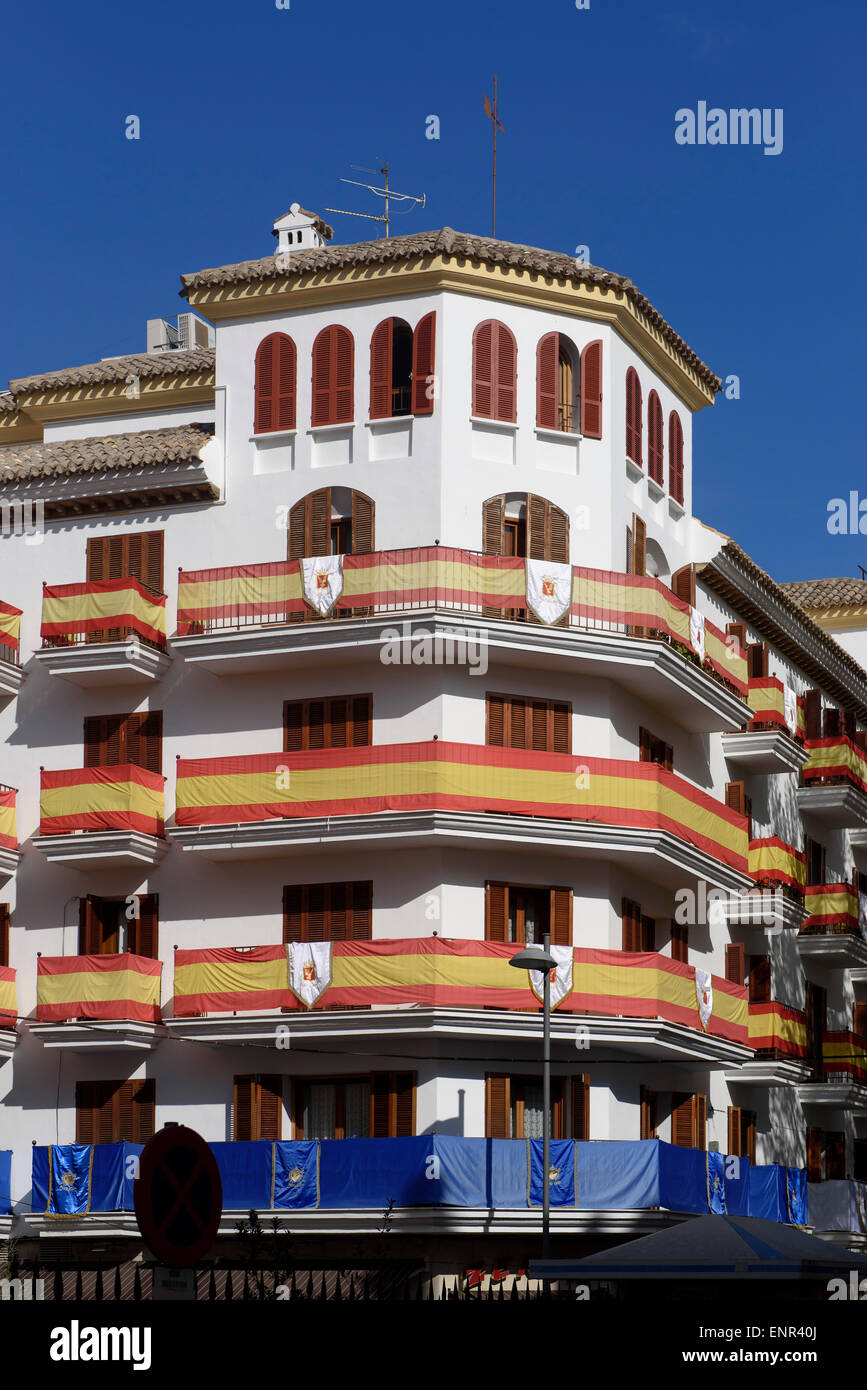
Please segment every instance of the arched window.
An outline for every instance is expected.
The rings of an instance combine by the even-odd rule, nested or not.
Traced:
[[[568,338],[555,332],[548,334],[540,340],[537,349],[537,427],[571,433],[578,429],[578,385],[580,374],[580,359],[576,348]]]
[[[353,489],[325,487],[308,494],[290,508],[288,526],[288,556],[289,560],[332,554],[355,554],[368,553],[374,549],[374,527],[375,505],[371,498]]]
[[[567,513],[546,499],[533,494],[509,493],[490,498],[483,505],[483,552],[488,555],[521,556],[561,563],[569,563],[569,518]]]
[[[630,367],[626,376],[626,456],[641,467],[643,462],[642,443],[642,395],[639,379],[636,370]]]
[[[499,321],[489,320],[477,326],[473,339],[473,355],[472,412],[474,416],[512,422],[516,421],[516,372],[517,350],[515,338],[507,327]]]
[[[268,335],[259,345],[255,356],[254,434],[296,428],[296,378],[297,354],[293,339],[280,332]]]
[[[683,457],[683,431],[677,411],[672,411],[669,418],[669,493],[678,503],[683,504],[684,496]]]
[[[312,356],[312,423],[313,427],[352,422],[354,413],[354,340],[349,330],[340,325],[330,325],[321,331],[314,342]]]
[[[435,316],[433,312],[422,318],[413,332],[405,321],[395,318],[385,319],[374,331],[371,342],[370,391],[370,419],[380,419],[402,416],[431,414],[433,408],[434,392],[431,388],[434,368],[435,336]]]
[[[663,482],[663,410],[657,392],[652,389],[648,401],[648,477],[661,486]]]

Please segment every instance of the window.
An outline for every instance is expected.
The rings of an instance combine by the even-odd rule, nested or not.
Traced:
[[[294,430],[296,425],[296,397],[297,353],[293,340],[284,333],[273,333],[264,338],[257,349],[255,360],[254,434],[285,430]]]
[[[569,518],[567,513],[546,499],[533,494],[503,494],[489,499],[483,504],[483,552],[488,555],[515,555],[569,564]]]
[[[826,881],[826,850],[824,845],[807,836],[805,837],[806,885],[811,886],[824,885]]]
[[[840,1131],[825,1131],[817,1127],[806,1127],[806,1158],[807,1182],[814,1182],[846,1178],[846,1156],[845,1133]],[[858,1153],[858,1141],[856,1140],[855,1154],[857,1163]]]
[[[519,1139],[542,1138],[543,1124],[543,1087],[541,1077],[488,1074],[486,1078],[486,1137]],[[583,1075],[570,1078],[553,1077],[551,1081],[551,1137],[555,1139],[572,1138],[589,1141],[590,1134],[589,1111],[589,1076]]]
[[[749,955],[749,1002],[754,1003],[771,1003],[771,959],[769,955]]]
[[[145,1144],[155,1133],[155,1082],[153,1078],[127,1081],[81,1081],[76,1084],[76,1142],[80,1144],[112,1143],[122,1141]]]
[[[642,392],[637,372],[631,366],[626,373],[626,456],[641,467],[643,461],[642,436]]]
[[[86,717],[84,721],[84,741],[85,767],[108,767],[130,763],[155,773],[161,773],[162,757],[162,711],[151,711],[147,713]]]
[[[644,728],[639,727],[639,761],[644,762],[650,762],[655,763],[669,770],[673,770],[673,747]]]
[[[372,881],[357,881],[316,884],[287,885],[283,891],[283,939],[285,943],[299,941],[370,940],[372,935]]]
[[[87,583],[132,577],[137,579],[147,588],[158,595],[164,593],[163,568],[164,532],[154,531],[108,537],[96,537],[87,541]],[[109,637],[103,637],[99,640],[114,640]]]
[[[0,966],[8,968],[10,961],[10,905],[0,902]]]
[[[515,338],[508,328],[499,321],[489,320],[477,326],[473,339],[472,414],[477,417],[512,422],[516,421],[516,376],[517,348]]]
[[[655,922],[653,918],[642,914],[640,904],[623,897],[621,908],[622,934],[622,950],[630,952],[653,952],[655,948]]]
[[[233,1141],[278,1140],[282,1139],[282,1108],[283,1078],[279,1075],[247,1075],[234,1077],[233,1092]]]
[[[572,892],[570,888],[562,888],[516,885],[490,881],[486,885],[486,921],[485,936],[487,940],[524,944],[541,944],[544,933],[549,930],[552,944],[572,945]]]
[[[312,427],[352,422],[354,414],[354,340],[348,329],[339,325],[331,325],[321,331],[315,340],[312,353]],[[314,554],[325,553],[314,550]]]
[[[543,699],[488,693],[486,701],[486,745],[567,754],[571,752],[571,704]]]
[[[725,979],[742,987],[745,981],[746,971],[744,948],[742,943],[727,943],[725,949]]]
[[[840,1131],[832,1131],[824,1133],[825,1180],[846,1180],[846,1154],[845,1133]]]
[[[661,486],[663,482],[663,412],[657,392],[653,390],[649,393],[648,404],[648,477]]]
[[[861,1038],[867,1037],[867,1002],[857,1000],[853,1002],[852,1011],[852,1031]],[[2,908],[0,908],[0,913],[2,913]]]
[[[675,501],[682,505],[684,501],[683,431],[678,412],[672,411],[669,418],[669,493]]]
[[[671,1125],[671,1144],[681,1147],[705,1149],[706,1145],[706,1097],[702,1094],[673,1093],[672,1098]]]
[[[158,958],[158,897],[155,893],[137,896],[131,904],[127,898],[106,898],[90,895],[79,899],[79,955],[108,955],[128,952],[152,959]]]
[[[537,348],[537,428],[570,433],[578,430],[579,423],[578,402],[578,386],[580,371],[580,361],[577,350],[570,340],[557,333],[550,333],[541,339]]]
[[[371,725],[372,695],[367,694],[292,701],[286,701],[284,705],[284,751],[300,751],[333,748],[369,746],[371,742]]]
[[[822,738],[822,695],[819,689],[807,689],[804,694],[805,732],[805,738],[811,740]]]
[[[751,798],[746,795],[744,782],[730,782],[726,784],[726,806],[738,813],[745,816],[747,820],[747,831],[749,840],[753,838],[752,827],[752,807]]]
[[[807,1058],[811,1066],[813,1080],[820,1081],[823,1076],[823,1042],[827,1016],[827,990],[807,980],[805,984],[805,999]]]
[[[432,414],[434,393],[429,389],[434,370],[435,340],[435,313],[430,313],[420,320],[414,333],[405,321],[395,318],[384,320],[374,331],[371,342],[370,391],[370,419],[379,419],[410,415]]]
[[[372,499],[355,490],[323,488],[307,495],[290,508],[288,520],[288,556],[290,560],[338,553],[343,554],[369,553],[374,547],[374,525],[375,505]]]
[[[688,928],[686,924],[671,922],[671,958],[685,964],[689,964],[688,941]]]
[[[752,1163],[756,1163],[756,1112],[738,1107],[728,1106],[728,1128],[727,1153],[734,1156],[749,1158]]]
[[[768,648],[765,642],[748,643],[747,650],[748,676],[752,678],[763,678],[769,676]]]
[[[293,1088],[294,1138],[299,1139],[316,1139],[409,1137],[415,1133],[415,1108],[416,1074],[412,1072],[384,1072],[335,1079],[325,1078],[312,1081],[296,1081]]]

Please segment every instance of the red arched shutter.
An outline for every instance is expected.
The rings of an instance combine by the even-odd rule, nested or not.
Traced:
[[[256,352],[254,433],[296,428],[296,377],[297,355],[294,341],[284,333],[274,333],[263,339]]]
[[[371,342],[370,385],[370,419],[390,418],[392,411],[391,389],[392,385],[392,362],[393,318],[388,318],[377,326],[373,333]]]
[[[312,425],[317,426],[351,422],[353,417],[354,393],[353,388],[354,348],[352,335],[344,326],[331,325],[321,331],[314,342],[312,369]]]
[[[683,504],[683,433],[681,424],[677,411],[672,411],[669,418],[669,490],[672,497],[679,503]]]
[[[636,371],[629,367],[626,378],[626,451],[629,458],[639,465],[642,465],[642,400],[640,383]]]
[[[433,379],[435,368],[435,312],[431,312],[422,318],[416,326],[413,337],[412,389],[412,414],[417,415],[425,415],[433,413],[434,403]]]
[[[596,439],[602,438],[602,343],[600,339],[586,345],[580,357],[580,431],[583,436]]]
[[[473,342],[473,373],[472,414],[477,417],[490,418],[492,414],[493,390],[493,334],[495,325],[493,321],[488,321],[476,327]]]
[[[654,391],[650,392],[648,404],[648,476],[661,485],[663,478],[663,413],[658,394]]]
[[[517,347],[515,338],[507,327],[498,322],[495,326],[495,377],[496,383],[495,418],[505,421],[516,421],[516,369]]]
[[[558,381],[559,359],[559,335],[555,332],[547,335],[540,340],[537,349],[537,373],[536,377],[537,399],[537,428],[556,430],[558,426]]]
[[[335,332],[335,388],[334,423],[352,422],[354,411],[354,343],[351,333],[343,327],[336,327]]]

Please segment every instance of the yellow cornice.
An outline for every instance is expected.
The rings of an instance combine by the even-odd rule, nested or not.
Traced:
[[[391,297],[397,294],[425,294],[448,291],[555,311],[563,314],[611,324],[685,403],[696,411],[713,402],[714,394],[693,366],[621,289],[589,283],[576,284],[522,268],[462,263],[457,258],[421,257],[418,262],[345,266],[295,277],[198,287],[189,293],[189,303],[215,322],[336,304]]]
[[[867,628],[867,605],[856,605],[852,604],[830,607],[818,610],[807,609],[809,617],[824,630],[829,631],[845,630],[863,628]]]
[[[0,416],[0,445],[15,442],[37,442],[42,440],[43,435],[42,424],[18,411],[1,411]]]
[[[146,378],[139,382],[139,396],[127,396],[127,385],[122,381],[91,383],[52,389],[47,388],[20,393],[18,397],[29,415],[37,421],[79,418],[90,416],[130,414],[151,410],[162,410],[199,404],[212,405],[214,401],[214,371],[164,377]]]

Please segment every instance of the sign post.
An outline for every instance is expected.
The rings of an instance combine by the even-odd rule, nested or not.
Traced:
[[[216,1237],[222,1212],[222,1184],[214,1155],[207,1143],[194,1130],[174,1124],[159,1131],[145,1146],[140,1156],[138,1176],[134,1183],[134,1208],[139,1230],[145,1243],[160,1262],[174,1270],[191,1270],[208,1252]]]

